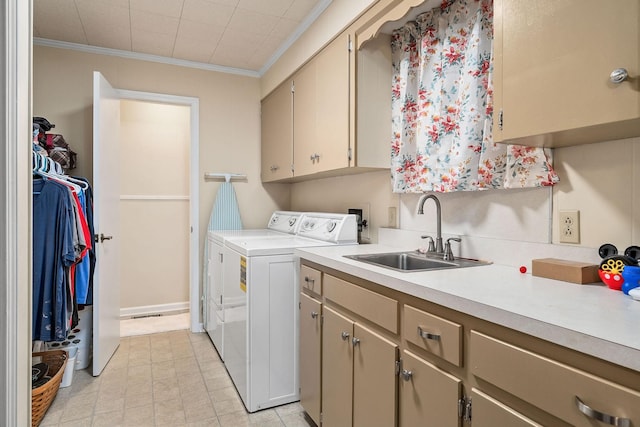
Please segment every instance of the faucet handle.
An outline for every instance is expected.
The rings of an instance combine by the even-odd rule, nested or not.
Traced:
[[[451,249],[451,241],[461,242],[461,238],[453,237],[447,239],[445,244],[444,255],[443,259],[447,261],[453,261],[454,257],[453,253]]]
[[[436,252],[435,243],[434,245],[434,240],[431,236],[427,235],[423,235],[422,234],[421,239],[429,239],[429,244],[427,252]]]

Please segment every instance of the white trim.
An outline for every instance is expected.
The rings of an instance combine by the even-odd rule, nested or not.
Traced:
[[[121,195],[119,200],[144,200],[149,201],[153,200],[162,201],[187,201],[190,199],[189,195],[129,195]]]
[[[163,314],[175,312],[183,312],[188,311],[190,304],[188,300],[184,302],[152,305],[122,308],[120,310],[120,318],[123,319],[129,318],[133,316],[141,316],[157,314]]]
[[[190,106],[190,114],[191,143],[190,148],[190,186],[189,190],[190,212],[190,223],[191,233],[189,247],[189,271],[191,326],[191,332],[203,332],[201,318],[200,284],[199,217],[199,102],[199,98],[118,89],[118,93],[122,99],[138,100]]]
[[[32,1],[8,1],[0,5],[0,17],[3,29],[2,34],[3,44],[0,48],[0,91],[2,95],[0,107],[0,164],[4,178],[0,182],[0,273],[4,284],[0,289],[0,310],[2,314],[0,322],[0,340],[2,344],[0,351],[0,425],[13,426],[31,425],[31,400],[30,369],[31,355],[32,231],[30,152],[31,130],[31,108]]]
[[[118,57],[122,58],[145,61],[198,69],[245,76],[249,77],[260,78],[259,72],[255,71],[192,61],[154,55],[94,46],[34,37],[33,44],[43,46],[78,51],[86,53]]]

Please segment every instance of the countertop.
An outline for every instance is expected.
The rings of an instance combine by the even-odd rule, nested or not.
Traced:
[[[373,244],[353,246],[339,246],[295,249],[296,256],[325,266],[452,309],[585,353],[640,372],[640,301],[636,301],[619,291],[611,290],[603,284],[582,285],[532,276],[512,266],[495,264],[448,270],[435,270],[423,272],[399,272],[349,259],[342,256],[347,255],[402,251],[397,247]]]

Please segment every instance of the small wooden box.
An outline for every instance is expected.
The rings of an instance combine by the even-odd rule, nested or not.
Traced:
[[[536,259],[532,260],[532,275],[534,276],[547,278],[580,284],[600,282],[598,271],[599,266],[597,265],[581,262],[557,259],[553,258],[547,258],[543,259]]]

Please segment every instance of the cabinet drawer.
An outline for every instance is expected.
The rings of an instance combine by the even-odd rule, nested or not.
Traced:
[[[321,271],[312,268],[301,264],[300,269],[300,289],[305,292],[312,295],[318,296],[318,297],[322,295]]]
[[[365,318],[369,321],[395,334],[398,334],[398,301],[373,292],[327,274],[324,275],[324,297]]]
[[[462,366],[462,334],[463,330],[462,325],[458,324],[420,310],[408,305],[404,305],[403,310],[404,314],[403,335],[408,341],[433,354],[457,366]]]
[[[611,416],[635,420],[640,420],[640,392],[627,388],[615,383],[485,335],[472,330],[470,340],[470,359],[472,374],[485,380],[547,412],[575,426],[586,426],[607,425],[598,423],[578,409],[578,398],[592,409]]]
[[[521,427],[541,427],[543,426],[533,421],[497,400],[489,396],[475,388],[472,388],[471,396],[473,404],[473,427],[493,427],[498,426]]]

